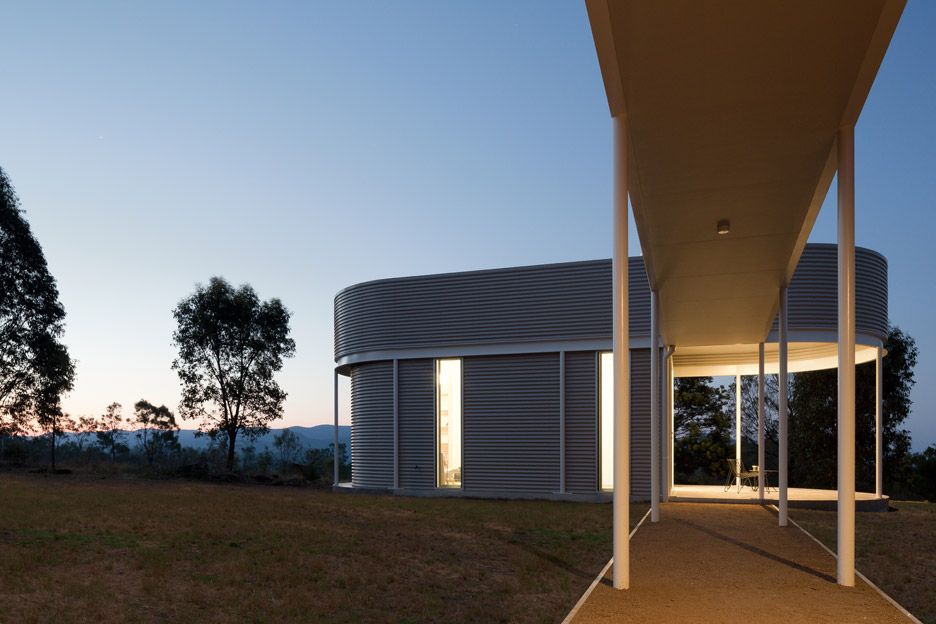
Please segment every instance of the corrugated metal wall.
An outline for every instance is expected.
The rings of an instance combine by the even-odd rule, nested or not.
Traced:
[[[651,450],[650,437],[650,349],[631,350],[631,496],[643,499],[650,499],[650,472],[651,468],[650,455]]]
[[[335,358],[374,351],[578,340],[611,340],[611,260],[592,261],[383,280],[355,285],[340,292],[335,299]],[[789,288],[790,329],[837,330],[837,266],[835,245],[808,244]],[[858,331],[884,338],[887,325],[887,262],[881,255],[864,248],[856,248],[856,322]],[[642,258],[631,258],[629,266],[631,338],[645,338],[649,333],[649,290]]]
[[[552,494],[559,489],[559,396],[558,383],[559,365],[558,354],[531,354],[527,355],[464,358],[463,363],[464,387],[464,412],[463,488],[466,492],[485,491]]]
[[[404,488],[432,488],[436,486],[435,467],[435,450],[434,360],[400,360],[399,365],[399,485]]]
[[[351,407],[352,429],[351,439],[352,481],[355,486],[362,487],[388,488],[393,486],[393,363],[385,361],[359,365],[351,368]]]
[[[837,331],[837,246],[833,244],[808,244],[802,255],[788,290],[789,326],[791,330],[804,329]],[[859,333],[865,333],[882,339],[886,337],[888,322],[888,292],[887,261],[882,255],[864,248],[856,248],[855,265],[855,276],[856,328]],[[778,325],[776,318],[772,329],[777,330]]]
[[[598,373],[597,356],[596,352],[567,352],[565,358],[566,384],[565,388],[566,490],[573,493],[591,494],[597,491],[598,467],[597,459],[598,437],[598,406],[597,383]]]
[[[364,352],[422,348],[570,340],[611,340],[611,260],[593,261],[381,280],[352,286],[340,292],[335,298],[335,358]],[[649,289],[642,258],[630,258],[629,270],[631,335],[646,336],[649,332]]]

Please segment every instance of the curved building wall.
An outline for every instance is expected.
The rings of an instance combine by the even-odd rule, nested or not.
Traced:
[[[399,487],[407,492],[436,491],[435,388],[435,357],[461,357],[463,380],[463,487],[443,493],[486,496],[599,496],[599,353],[611,347],[611,262],[606,260],[593,261],[376,281],[349,287],[337,295],[335,303],[336,360],[351,378],[352,478],[355,487],[392,489],[396,462]],[[630,258],[631,352],[631,447],[632,497],[647,498],[650,490],[649,352],[645,341],[649,332],[649,290],[641,258]],[[835,245],[807,245],[789,289],[790,329],[834,333],[837,325],[837,261]],[[866,249],[856,249],[857,332],[883,340],[887,329],[887,262],[881,255]],[[397,404],[397,454],[394,458],[394,397]],[[394,359],[399,373],[394,386]]]
[[[363,283],[343,289],[335,298],[335,359],[340,363],[351,363],[373,359],[385,359],[409,350],[507,345],[598,342],[610,343],[612,315],[611,260],[591,261],[390,279]],[[811,244],[805,248],[788,291],[790,330],[837,331],[837,262],[835,245]],[[860,247],[856,249],[856,331],[883,340],[887,330],[887,262],[881,254]],[[630,332],[632,339],[647,339],[649,332],[649,289],[642,258],[636,257],[629,262],[630,306]]]
[[[837,331],[837,246],[833,244],[811,244],[806,246],[788,290],[789,326],[791,330]],[[888,323],[888,294],[887,261],[881,254],[865,248],[856,248],[855,271],[856,331],[882,340],[886,338]],[[778,327],[776,319],[773,325],[774,332]]]

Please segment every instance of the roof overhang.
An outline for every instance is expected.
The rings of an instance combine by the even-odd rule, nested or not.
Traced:
[[[652,289],[660,292],[661,332],[667,345],[757,344],[765,338],[777,313],[779,287],[790,280],[836,170],[836,136],[839,128],[855,125],[904,7],[904,0],[724,0],[713,2],[690,0],[585,0],[612,116],[624,116],[628,130],[630,199]],[[725,218],[731,222],[728,235],[716,234],[716,223]]]

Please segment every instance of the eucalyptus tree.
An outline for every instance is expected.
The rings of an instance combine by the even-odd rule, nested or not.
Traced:
[[[286,359],[295,354],[295,344],[290,335],[289,321],[291,314],[278,298],[261,301],[252,287],[246,284],[235,288],[222,278],[213,277],[206,286],[198,285],[194,293],[180,302],[173,312],[178,326],[172,337],[179,354],[173,363],[182,385],[180,412],[183,418],[198,421],[200,431],[212,435],[224,435],[227,439],[226,469],[233,471],[238,434],[252,438],[267,432],[271,422],[282,416],[286,394],[274,378]]]
[[[74,364],[61,340],[64,330],[65,311],[60,302],[56,282],[50,273],[42,250],[21,210],[18,198],[6,174],[0,168],[0,429],[22,429],[28,418],[33,417],[41,428],[53,427],[60,411],[59,402],[61,395],[72,388],[74,377]]]
[[[122,413],[122,405],[118,402],[113,402],[107,406],[105,412],[98,421],[98,428],[95,433],[97,446],[111,457],[111,462],[115,463],[118,452],[125,452],[129,449],[123,441],[127,432],[121,427],[125,422]]]

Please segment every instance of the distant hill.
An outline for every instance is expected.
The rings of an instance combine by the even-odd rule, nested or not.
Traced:
[[[299,438],[304,448],[328,448],[334,439],[334,425],[317,425],[310,427],[294,426],[286,428],[292,430]],[[236,449],[240,450],[253,443],[258,453],[268,448],[272,450],[275,436],[281,433],[285,428],[277,428],[251,442],[239,435]],[[206,436],[196,437],[196,430],[190,429],[181,429],[179,433],[179,441],[182,446],[197,449],[204,449],[208,447],[210,439]],[[339,444],[345,444],[350,452],[351,426],[339,426]],[[132,446],[136,444],[135,431],[128,431],[125,441]],[[74,440],[75,434],[67,433],[62,436],[62,440]],[[93,435],[89,442],[93,444]]]
[[[286,428],[290,430],[298,436],[303,446],[307,448],[328,448],[334,439],[334,427],[330,425],[317,425],[312,427],[294,426]],[[266,448],[272,449],[275,436],[281,433],[285,428],[272,429],[266,434],[253,441],[249,441],[239,435],[236,448],[241,449],[252,443],[258,452],[262,452]],[[183,446],[199,449],[207,448],[209,440],[206,436],[196,437],[196,430],[184,429],[179,431],[179,442]],[[339,444],[346,444],[350,451],[351,426],[339,426]]]

